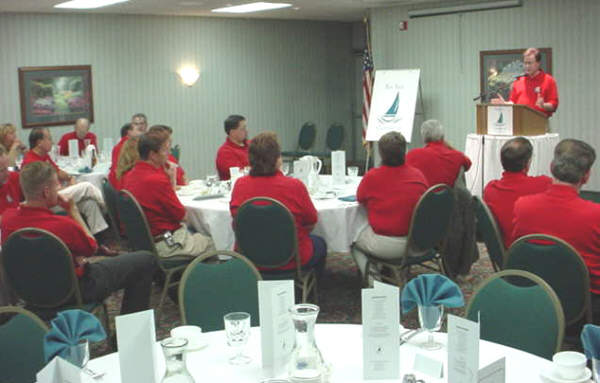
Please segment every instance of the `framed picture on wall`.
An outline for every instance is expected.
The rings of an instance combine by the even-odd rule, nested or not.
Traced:
[[[91,66],[87,65],[76,66],[22,67],[18,69],[22,126],[26,128],[65,125],[73,124],[79,118],[86,118],[93,123],[93,100]]]
[[[514,49],[511,50],[480,51],[480,89],[482,97],[482,102],[489,102],[490,98],[495,98],[497,93],[502,95],[506,100],[509,97],[511,86],[517,75],[524,73],[522,54],[527,49]],[[542,56],[541,65],[541,69],[547,73],[552,75],[552,48],[538,48]]]

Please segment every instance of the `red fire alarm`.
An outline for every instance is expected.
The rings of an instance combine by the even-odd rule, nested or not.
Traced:
[[[407,21],[401,21],[398,26],[399,30],[402,31],[406,31],[407,29]]]

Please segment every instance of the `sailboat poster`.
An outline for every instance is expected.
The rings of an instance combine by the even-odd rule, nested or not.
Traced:
[[[380,70],[376,71],[375,80],[366,136],[366,141],[378,141],[382,135],[391,131],[397,131],[403,134],[403,135],[409,143],[412,135],[416,104],[419,87],[420,69],[409,69],[407,70]]]

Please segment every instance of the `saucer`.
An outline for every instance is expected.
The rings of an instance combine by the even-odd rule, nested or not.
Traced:
[[[204,336],[199,337],[201,338],[197,338],[192,341],[189,341],[188,346],[186,346],[186,351],[197,351],[202,349],[208,346],[208,343]]]
[[[551,367],[541,372],[540,375],[543,381],[549,383],[588,383],[592,377],[592,373],[589,368],[585,368],[584,372],[579,378],[575,379],[564,379],[557,376],[554,371],[554,367],[552,365]]]

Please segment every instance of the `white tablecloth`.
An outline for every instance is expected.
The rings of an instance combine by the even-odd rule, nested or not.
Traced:
[[[102,183],[103,179],[107,178],[109,171],[110,166],[110,162],[99,162],[93,169],[91,173],[80,173],[76,168],[68,167],[60,168],[74,177],[77,182],[82,182],[86,181],[91,183],[95,186],[102,190]]]
[[[350,252],[350,246],[356,239],[360,233],[368,224],[366,213],[365,209],[356,202],[344,202],[334,198],[320,200],[313,198],[313,203],[318,212],[318,222],[311,233],[325,238],[329,252]],[[196,230],[212,237],[217,249],[224,250],[233,249],[235,238],[232,226],[232,220],[229,209],[229,197],[199,201],[193,201],[194,196],[179,196],[180,200],[187,210],[187,222]],[[358,177],[335,191],[338,196],[354,195],[360,179]],[[331,178],[327,176],[321,176],[325,189],[331,189]]]
[[[246,353],[253,358],[249,364],[240,366],[229,365],[227,361],[229,354],[224,331],[220,331],[203,334],[209,345],[201,350],[189,353],[187,357],[187,368],[197,382],[218,382],[257,383],[261,381],[262,377],[260,343],[260,328],[253,328],[250,337]],[[331,383],[345,383],[362,382],[362,326],[343,324],[321,324],[316,326],[315,333],[317,344],[326,362],[332,365]],[[522,351],[485,341],[480,341],[480,368],[502,357],[506,357],[506,383],[541,383],[540,370],[551,368],[552,362]],[[445,346],[436,351],[424,351],[418,345],[425,341],[427,334],[421,333],[400,348],[400,378],[393,380],[381,380],[377,382],[400,382],[403,374],[414,373],[418,379],[424,379],[427,383],[447,381],[447,350]],[[97,372],[108,372],[101,381],[120,383],[118,355],[115,353],[89,361],[88,367]],[[416,373],[412,368],[416,352],[444,362],[444,379],[435,379],[420,373]],[[161,350],[157,347],[159,355],[157,368],[161,377],[164,370],[164,361]],[[447,345],[447,335],[441,333],[436,335],[436,340]]]
[[[473,195],[482,196],[482,177],[483,179],[483,188],[489,181],[500,178],[503,170],[500,159],[500,151],[503,144],[513,136],[500,136],[469,134],[466,139],[465,154],[472,160],[472,165],[469,171],[465,173],[467,187]],[[550,164],[552,160],[554,148],[559,141],[559,137],[558,133],[552,133],[543,135],[526,137],[531,141],[533,148],[533,154],[531,166],[529,172],[530,176],[546,175],[551,176],[550,169]]]

